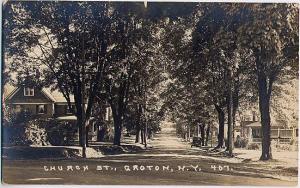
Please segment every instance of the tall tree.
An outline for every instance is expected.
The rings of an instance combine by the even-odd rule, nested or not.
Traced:
[[[4,31],[6,35],[5,45],[6,53],[14,58],[14,62],[11,67],[18,72],[28,66],[33,66],[43,72],[43,76],[46,84],[51,83],[61,91],[71,110],[70,96],[74,95],[76,109],[74,111],[77,118],[77,123],[79,130],[80,144],[83,148],[83,157],[86,157],[87,136],[88,132],[86,131],[92,112],[96,91],[102,87],[104,72],[115,50],[114,48],[116,41],[118,33],[113,31],[117,31],[118,24],[112,21],[113,8],[109,3],[71,2],[10,2],[6,10]]]
[[[262,151],[261,160],[268,160],[272,158],[270,139],[270,131],[271,127],[270,122],[270,102],[274,83],[287,75],[290,76],[297,75],[298,65],[298,56],[297,52],[299,49],[298,38],[299,14],[298,5],[294,4],[249,4],[243,8],[249,15],[249,21],[242,25],[239,30],[239,37],[241,45],[252,50],[255,58],[254,68],[257,81],[257,85],[259,97],[259,108],[261,116],[262,132]]]

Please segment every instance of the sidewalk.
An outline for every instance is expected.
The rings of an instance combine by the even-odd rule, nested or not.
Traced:
[[[261,154],[261,150],[251,150],[236,148],[233,150],[234,157],[227,157],[224,152],[224,150],[218,152],[214,152],[208,151],[213,148],[207,147],[205,148],[191,148],[195,151],[200,151],[203,156],[219,161],[226,162],[234,164],[244,164],[244,169],[235,169],[244,174],[243,170],[247,169],[247,171],[251,171],[258,174],[263,174],[269,177],[283,180],[292,181],[298,181],[298,151],[272,151],[273,159],[268,161],[260,161],[259,159]]]

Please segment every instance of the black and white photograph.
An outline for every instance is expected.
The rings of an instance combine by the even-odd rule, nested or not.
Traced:
[[[161,185],[228,186],[298,186],[298,181],[299,31],[299,4],[295,2],[212,2],[102,1],[9,1],[2,1],[1,60],[1,164],[2,185]]]

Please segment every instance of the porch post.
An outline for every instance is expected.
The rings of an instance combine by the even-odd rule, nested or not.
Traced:
[[[293,126],[292,131],[292,137],[294,140],[295,136],[295,128]]]

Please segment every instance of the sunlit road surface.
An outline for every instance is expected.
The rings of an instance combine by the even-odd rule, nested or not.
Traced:
[[[118,185],[122,184],[145,185],[161,184],[166,185],[254,185],[277,186],[296,185],[297,181],[285,181],[266,176],[264,172],[255,169],[240,163],[230,163],[213,159],[202,155],[198,152],[190,149],[190,144],[181,141],[176,137],[174,129],[169,126],[164,126],[162,130],[149,144],[153,147],[142,153],[132,154],[124,154],[109,156],[97,159],[81,159],[51,160],[47,159],[37,160],[3,160],[3,183],[14,184],[101,184]]]

